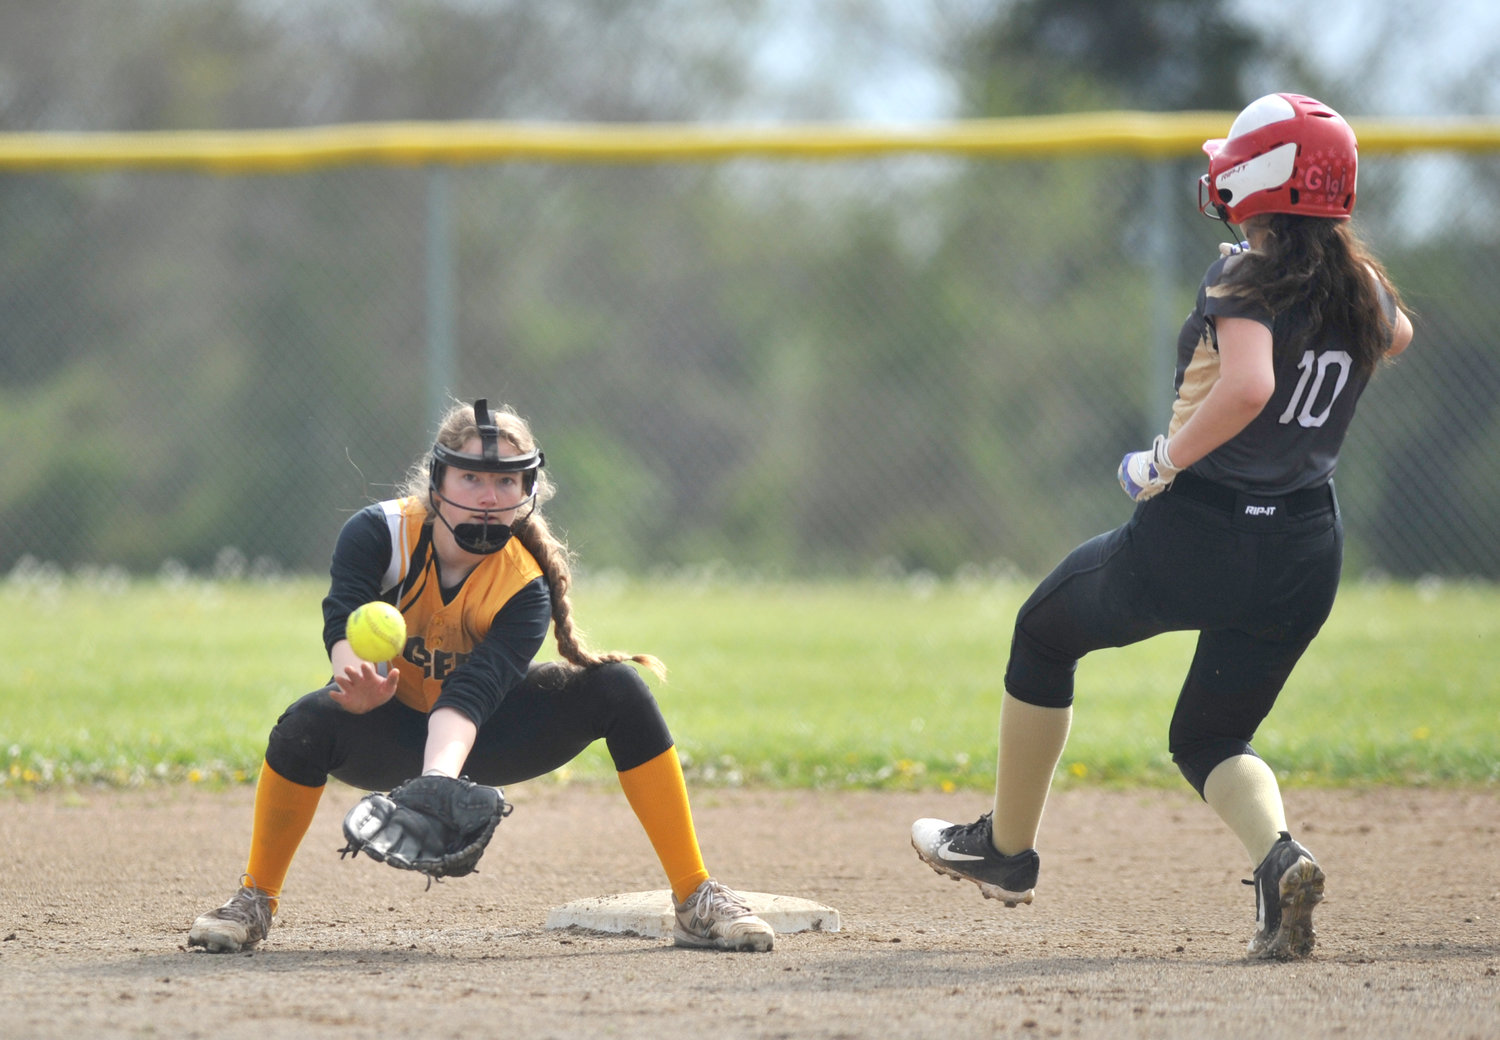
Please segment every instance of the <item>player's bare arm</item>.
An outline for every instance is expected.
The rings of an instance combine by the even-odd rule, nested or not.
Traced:
[[[474,722],[461,712],[449,707],[439,707],[429,715],[428,734],[424,755],[423,775],[436,774],[455,778],[461,775],[464,763],[473,747],[478,728]]]
[[[1413,326],[1409,317],[1405,312],[1398,310],[1397,314],[1391,347],[1386,352],[1386,358],[1393,358],[1402,353],[1410,344],[1414,334]]]
[[[1244,318],[1221,318],[1216,322],[1220,362],[1219,377],[1194,413],[1168,441],[1168,450],[1173,463],[1179,468],[1189,467],[1243,431],[1269,401],[1275,389],[1271,330],[1259,322]]]

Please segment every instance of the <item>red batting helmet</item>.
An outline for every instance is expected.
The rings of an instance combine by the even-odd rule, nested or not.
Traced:
[[[1350,125],[1333,109],[1314,99],[1299,94],[1280,93],[1265,96],[1248,105],[1233,122],[1228,138],[1205,141],[1203,149],[1209,158],[1209,171],[1199,184],[1199,207],[1206,215],[1237,223],[1250,216],[1265,213],[1288,213],[1347,220],[1354,206],[1357,168],[1357,143]]]

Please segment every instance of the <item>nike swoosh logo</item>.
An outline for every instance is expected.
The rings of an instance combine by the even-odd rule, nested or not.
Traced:
[[[979,861],[985,858],[981,855],[974,855],[953,851],[950,846],[944,845],[937,850],[938,857],[944,860],[956,862],[963,861]]]

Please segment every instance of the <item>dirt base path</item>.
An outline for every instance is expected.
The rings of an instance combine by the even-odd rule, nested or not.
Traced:
[[[1500,797],[1489,791],[1288,791],[1291,824],[1329,874],[1315,958],[1290,965],[1244,961],[1255,906],[1241,847],[1191,793],[1066,791],[1055,795],[1044,823],[1041,880],[1034,905],[1007,909],[921,865],[907,843],[910,820],[927,814],[969,820],[985,808],[981,795],[698,791],[694,810],[710,869],[730,886],[815,899],[841,912],[840,932],[783,935],[770,955],[735,955],[674,949],[669,940],[544,930],[547,909],[581,897],[665,888],[651,851],[618,791],[539,782],[507,791],[517,805],[476,875],[423,889],[421,878],[364,859],[340,861],[340,818],[356,793],[331,786],[290,876],[283,909],[263,946],[247,955],[211,955],[184,947],[190,920],[232,895],[248,837],[250,790],[62,793],[0,799],[0,1028],[5,1037],[357,1038],[742,1037],[1034,1037],[1475,1038],[1500,1036]]]

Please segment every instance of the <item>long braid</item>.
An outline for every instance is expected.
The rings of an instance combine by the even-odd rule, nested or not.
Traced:
[[[571,569],[571,552],[552,534],[545,518],[537,511],[514,526],[514,534],[531,553],[543,571],[551,590],[554,634],[559,651],[566,660],[581,667],[610,662],[630,661],[641,665],[663,680],[667,676],[664,664],[653,655],[615,652],[595,652],[588,647],[584,635],[575,622],[570,594],[572,580]]]

